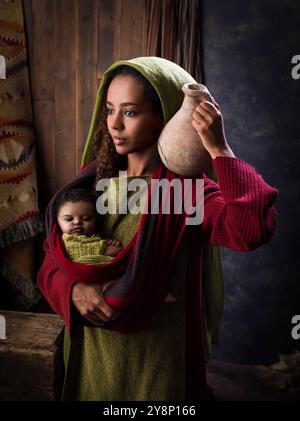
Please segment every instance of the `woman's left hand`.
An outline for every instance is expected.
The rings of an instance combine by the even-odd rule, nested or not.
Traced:
[[[196,130],[205,148],[213,159],[218,156],[235,156],[228,144],[226,140],[224,129],[223,117],[220,111],[219,105],[213,100],[213,103],[206,101],[200,102],[193,114],[193,120],[192,125]]]

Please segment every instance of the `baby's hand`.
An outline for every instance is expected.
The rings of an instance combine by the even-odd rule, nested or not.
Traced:
[[[105,256],[109,256],[114,257],[122,250],[122,247],[120,241],[117,240],[107,239],[106,242],[107,247],[104,253]]]
[[[106,245],[108,246],[121,247],[122,249],[120,241],[116,240],[108,239],[104,240],[106,241]]]

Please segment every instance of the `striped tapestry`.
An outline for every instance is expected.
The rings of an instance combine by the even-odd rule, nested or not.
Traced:
[[[6,282],[10,284],[5,290],[10,290],[11,308],[16,309],[22,309],[30,307],[38,300],[39,296],[33,278],[33,245],[30,239],[43,230],[43,226],[39,213],[37,199],[36,170],[34,136],[29,77],[25,39],[22,0],[0,0],[0,272],[1,276],[0,283]]]

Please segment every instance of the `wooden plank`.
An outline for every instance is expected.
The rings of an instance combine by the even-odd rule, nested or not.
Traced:
[[[98,84],[104,70],[114,61],[144,54],[145,36],[145,21],[144,10],[145,0],[87,0],[24,0],[25,17],[28,28],[29,50],[30,56],[33,93],[33,104],[37,130],[38,163],[40,186],[40,202],[44,208],[54,192],[72,178],[79,170],[82,152],[88,130]]]
[[[48,101],[38,101],[34,102],[35,121],[36,133],[37,162],[38,176],[39,202],[41,206],[41,210],[44,210],[47,204],[56,190],[56,166],[55,143],[55,129],[54,112],[55,108],[53,99]]]
[[[120,0],[120,4],[121,8],[120,13],[120,30],[119,34],[120,40],[120,46],[119,59],[128,59],[138,57],[143,55],[143,30],[144,12],[145,0]]]
[[[114,62],[119,59],[119,22],[120,18],[119,13],[119,0],[99,0],[98,15],[98,35],[97,33],[98,41],[98,78],[101,79],[105,70]]]
[[[57,336],[61,333],[64,323],[59,316],[52,314],[45,314],[5,311],[0,310],[0,315],[5,317],[6,323],[6,339],[0,340],[0,400],[54,400],[59,397],[61,390],[63,377],[62,356],[62,336]]]
[[[19,387],[7,385],[0,385],[0,400],[3,401],[54,401],[53,389],[47,390],[41,390],[38,386],[34,387]]]
[[[21,385],[25,386],[29,382],[31,383],[30,379],[34,379],[35,384],[39,385],[41,389],[45,389],[53,388],[55,380],[54,371],[54,357],[55,349],[53,348],[52,352],[43,350],[25,349],[18,349],[15,347],[6,347],[4,350],[3,346],[0,350],[2,368],[0,368],[0,384],[7,384],[20,387]]]
[[[76,32],[76,0],[62,0],[55,2],[55,70],[56,74],[55,83],[55,158],[57,163],[56,170],[56,190],[64,185],[76,175],[76,50],[75,46]]]
[[[31,48],[30,71],[32,83],[32,95],[33,111],[35,120],[36,136],[37,160],[37,166],[39,197],[39,201],[42,212],[56,189],[55,184],[56,165],[55,154],[55,119],[54,110],[55,74],[54,51],[55,47],[54,32],[54,0],[24,0],[24,6],[27,11],[25,15],[28,24],[27,27],[31,42]],[[31,21],[27,19],[31,12]]]
[[[33,26],[32,5],[32,0],[23,0],[23,1],[24,22],[26,41],[27,52],[29,64],[29,69],[31,69],[33,58]],[[31,76],[31,71],[30,74]]]
[[[35,101],[40,100],[47,100],[54,99],[54,84],[55,72],[54,51],[55,47],[54,38],[55,31],[54,24],[54,0],[32,0],[32,4],[33,26],[32,31],[33,35],[32,39],[33,43],[33,59],[32,63],[33,81],[33,96]]]
[[[97,74],[97,23],[98,19],[97,8],[98,4],[97,0],[77,0],[76,47],[77,66],[76,87],[76,167],[78,172],[81,162],[81,158],[91,119],[98,85]]]
[[[6,320],[6,339],[4,342],[0,341],[0,350],[4,346],[15,346],[16,343],[24,348],[29,346],[34,349],[40,349],[42,348],[46,350],[51,350],[56,338],[65,324],[59,316],[52,314],[45,314],[25,312],[4,311],[0,310],[0,315],[4,316]],[[36,341],[37,337],[40,340]]]

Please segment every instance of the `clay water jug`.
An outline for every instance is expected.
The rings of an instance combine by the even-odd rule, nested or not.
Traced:
[[[158,142],[158,150],[162,161],[167,168],[180,175],[191,176],[195,176],[200,174],[202,170],[206,168],[211,159],[211,157],[203,146],[198,134],[192,124],[192,113],[200,102],[206,100],[213,102],[210,94],[206,86],[198,83],[188,83],[183,85],[182,89],[185,95],[181,108],[177,112],[167,123],[161,133]]]

